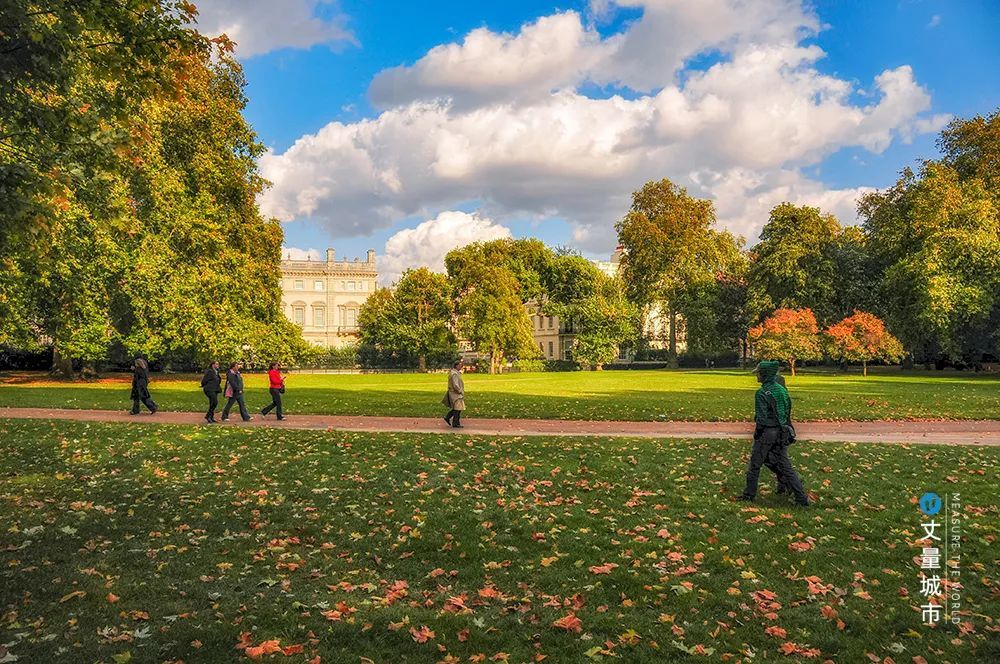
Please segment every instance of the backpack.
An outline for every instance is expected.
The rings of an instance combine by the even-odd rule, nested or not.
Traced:
[[[780,424],[780,420],[776,408],[776,400],[770,392],[765,392],[765,397],[772,415],[779,425],[781,431],[780,436],[780,440],[783,444],[788,445],[794,444],[797,440],[795,428],[791,420],[791,412],[789,412],[789,424]]]

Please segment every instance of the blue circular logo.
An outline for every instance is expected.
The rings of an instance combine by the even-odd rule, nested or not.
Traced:
[[[919,502],[919,506],[921,510],[925,515],[932,516],[940,512],[942,505],[942,500],[940,496],[933,492],[927,492],[920,497]]]

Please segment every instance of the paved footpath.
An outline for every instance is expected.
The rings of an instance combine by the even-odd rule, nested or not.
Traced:
[[[236,415],[230,422],[214,426],[268,427],[292,429],[378,432],[461,433],[465,435],[645,437],[652,438],[732,438],[749,437],[752,431],[751,423],[729,422],[641,422],[513,419],[463,419],[464,429],[451,429],[441,419],[409,417],[373,417],[342,415],[291,415],[281,423],[273,417],[263,418],[259,414],[251,421],[243,424]],[[1000,445],[1000,420],[974,421],[884,421],[862,422],[796,422],[796,429],[801,440],[852,442],[977,445]],[[152,416],[147,413],[133,416],[124,411],[0,407],[0,418],[31,419],[62,419],[79,421],[134,422],[180,425],[204,425],[202,413],[161,411]]]

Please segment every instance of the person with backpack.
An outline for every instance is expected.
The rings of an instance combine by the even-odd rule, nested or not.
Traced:
[[[201,381],[201,386],[205,395],[209,401],[208,409],[204,418],[208,424],[216,423],[215,414],[218,404],[218,394],[222,391],[221,386],[221,379],[218,361],[212,361],[206,370]]]
[[[275,409],[277,421],[286,419],[283,414],[282,401],[282,395],[285,391],[285,383],[281,371],[281,366],[279,362],[272,362],[269,367],[268,373],[269,387],[269,392],[271,396],[272,402],[260,411],[261,416],[265,418],[270,411]]]
[[[244,385],[243,378],[240,372],[241,362],[232,362],[227,370],[225,394],[227,401],[222,414],[222,421],[228,421],[230,411],[234,403],[238,404],[241,416],[244,421],[249,421],[253,419],[249,414],[245,401],[244,392]]]
[[[788,455],[788,447],[795,439],[794,429],[791,424],[791,399],[785,387],[776,380],[780,364],[776,361],[761,361],[754,370],[761,385],[755,396],[755,429],[753,443],[746,476],[746,486],[739,500],[753,501],[756,496],[761,468],[766,465],[777,474],[779,486],[786,486],[794,496],[795,502],[801,506],[809,506],[809,500]]]

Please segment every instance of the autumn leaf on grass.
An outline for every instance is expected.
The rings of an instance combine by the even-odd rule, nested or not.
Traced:
[[[609,574],[614,569],[618,567],[618,565],[614,563],[603,563],[605,564],[589,567],[588,570],[589,572],[596,575],[605,574]]]
[[[552,623],[553,627],[575,632],[582,632],[582,624],[581,620],[571,613],[563,617],[558,619]]]
[[[776,638],[783,639],[787,637],[787,633],[785,629],[779,626],[770,626],[765,629],[765,633]]]
[[[789,550],[801,552],[807,551],[813,548],[813,543],[809,541],[796,541],[788,543]]]
[[[245,654],[252,659],[260,658],[264,655],[273,654],[281,651],[280,642],[279,640],[269,640],[263,642],[259,645],[246,648]]]
[[[435,637],[435,633],[430,628],[424,625],[418,630],[412,627],[410,629],[411,636],[415,642],[422,644]]]
[[[87,593],[81,590],[77,590],[67,594],[60,599],[60,603],[64,603],[72,599],[77,598],[81,598],[85,597]]]

